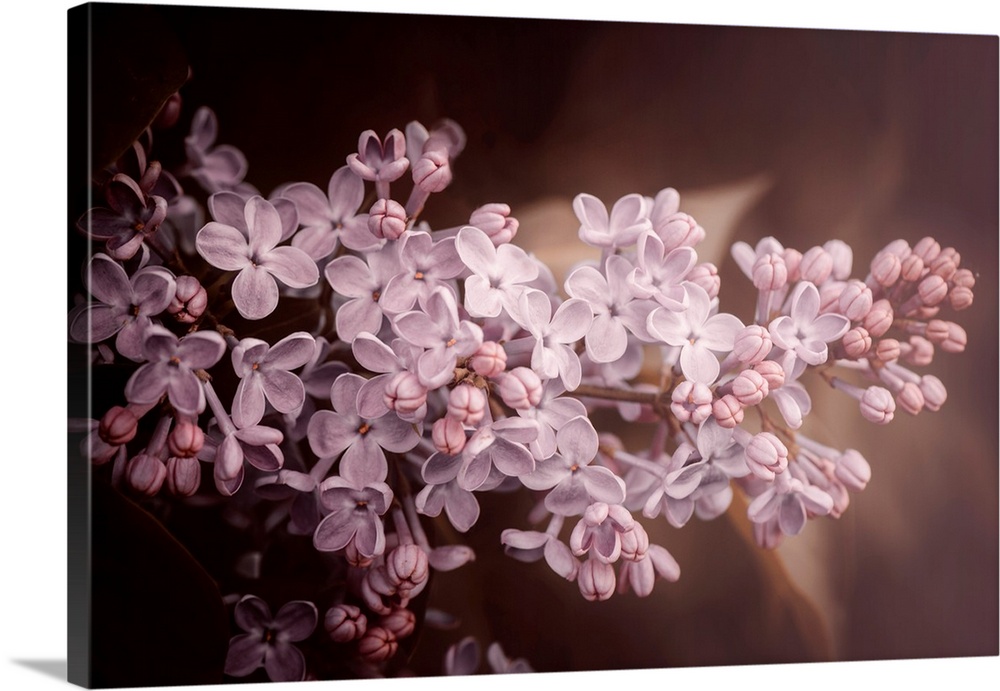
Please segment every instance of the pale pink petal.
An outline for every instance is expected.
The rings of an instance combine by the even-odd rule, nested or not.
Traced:
[[[247,240],[240,231],[233,227],[216,222],[209,222],[197,234],[195,243],[198,252],[204,259],[217,268],[229,271],[239,270],[250,265],[250,253]]]
[[[260,266],[247,266],[237,276],[233,283],[232,292],[232,298],[241,316],[247,319],[261,319],[273,312],[277,305],[279,297],[278,289],[275,280],[266,268]]]

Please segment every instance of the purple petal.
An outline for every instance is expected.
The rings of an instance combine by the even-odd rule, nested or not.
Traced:
[[[225,674],[236,677],[247,676],[263,664],[267,646],[258,632],[251,634],[242,634],[232,638],[229,645],[224,670]]]
[[[778,525],[783,533],[790,536],[798,535],[804,527],[807,518],[805,508],[797,498],[789,497],[781,502],[778,514]]]
[[[480,507],[477,500],[473,494],[453,485],[448,487],[445,507],[446,515],[453,526],[461,532],[466,532],[477,522],[480,512]]]
[[[264,359],[269,369],[291,370],[304,365],[312,359],[316,353],[317,344],[312,335],[303,331],[292,333],[279,341],[270,348]]]
[[[241,232],[234,227],[215,222],[209,222],[197,234],[195,242],[197,250],[204,259],[217,268],[229,271],[239,270],[250,266],[250,254],[246,239]]]
[[[371,557],[384,552],[385,542],[384,527],[382,521],[379,517],[369,513],[364,520],[359,519],[359,523],[354,543],[359,553],[364,556]]]
[[[246,595],[239,601],[234,609],[234,618],[238,626],[244,631],[251,633],[263,631],[271,624],[271,612],[267,604],[261,598],[251,595]]]
[[[388,473],[388,465],[383,451],[369,435],[358,435],[354,441],[346,450],[340,461],[340,475],[358,487],[385,481]]]
[[[106,339],[118,332],[127,324],[131,322],[130,318],[117,308],[111,308],[104,304],[94,303],[77,312],[70,323],[70,336],[73,341],[84,343],[88,342],[95,343]],[[141,342],[138,354],[141,356]]]
[[[276,308],[279,297],[278,288],[274,279],[266,268],[262,266],[247,266],[237,276],[233,283],[232,292],[232,298],[241,316],[247,319],[260,319],[270,314]]]
[[[341,234],[334,230],[328,221],[326,225],[310,225],[298,232],[292,240],[291,246],[303,252],[313,260],[320,260],[334,253],[337,248],[337,244]]]
[[[682,349],[680,360],[682,371],[687,379],[709,385],[714,383],[720,372],[720,364],[716,356],[698,342],[689,344]]]
[[[308,227],[326,227],[332,230],[330,205],[327,198],[317,186],[308,182],[298,182],[290,185],[282,191],[282,197],[292,200],[297,208],[301,224]]]
[[[608,469],[600,466],[580,468],[578,472],[586,489],[591,501],[598,501],[610,504],[617,504],[623,502],[625,497],[625,487],[624,482]]]
[[[167,389],[170,366],[164,362],[151,362],[141,366],[127,382],[124,392],[126,400],[132,403],[142,405],[155,403]]]
[[[297,647],[280,641],[268,647],[264,662],[264,666],[269,678],[274,682],[292,682],[301,681],[305,679],[306,665],[304,654]]]
[[[261,257],[258,263],[286,285],[293,288],[306,288],[316,284],[319,279],[319,273],[315,261],[307,254],[301,250],[288,246],[274,248]]]
[[[552,513],[564,516],[570,516],[582,513],[591,502],[587,491],[584,486],[575,475],[571,475],[553,489],[545,498],[544,505]]]
[[[169,379],[167,389],[170,403],[180,412],[192,415],[202,412],[205,406],[205,395],[200,380],[192,371],[182,369],[173,372]]]
[[[553,456],[536,464],[535,468],[531,473],[520,476],[521,483],[529,489],[541,491],[551,489],[568,477],[570,473],[569,466],[561,456]]]
[[[573,343],[584,337],[591,325],[593,317],[593,313],[590,306],[586,301],[578,299],[569,299],[560,305],[553,316],[550,327],[550,332],[555,340],[564,344]]]
[[[532,472],[535,467],[534,459],[529,451],[522,445],[510,442],[498,437],[489,450],[492,461],[499,471],[508,476],[521,476]]]
[[[311,449],[318,457],[329,458],[337,456],[353,442],[357,436],[357,428],[354,421],[334,412],[323,410],[315,413],[309,421],[307,434]]]
[[[590,329],[586,336],[586,352],[595,363],[607,363],[616,361],[625,353],[628,343],[628,336],[625,328],[620,319],[606,313],[596,315]]]
[[[287,603],[281,607],[275,616],[272,627],[281,632],[283,638],[291,642],[302,641],[309,637],[316,627],[318,620],[318,614],[316,606],[311,602],[298,600]]]
[[[313,543],[317,550],[324,551],[334,551],[344,548],[357,533],[357,525],[352,520],[354,511],[350,507],[332,513],[326,516],[317,527],[313,537]]]
[[[240,428],[248,427],[258,424],[262,419],[265,408],[265,401],[260,376],[255,374],[240,380],[235,393],[231,413],[233,422]]]
[[[90,263],[88,272],[85,277],[89,292],[101,302],[110,306],[128,306],[130,302],[132,287],[125,269],[105,254],[96,254]]]
[[[354,216],[363,201],[364,193],[364,185],[362,180],[345,165],[334,172],[328,184],[329,209],[332,219],[342,222]]]
[[[220,334],[214,331],[198,331],[181,338],[177,346],[176,354],[186,366],[192,369],[207,369],[215,365],[222,357],[226,349],[225,341]]]
[[[246,203],[242,197],[234,192],[228,191],[222,191],[211,195],[208,200],[208,205],[211,216],[218,223],[236,228],[246,237],[247,231],[244,211]]]

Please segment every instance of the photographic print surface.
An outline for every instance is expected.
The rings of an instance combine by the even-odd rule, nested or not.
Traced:
[[[70,11],[70,103],[90,114],[70,121],[69,270],[70,681],[95,688],[998,655],[997,440],[997,37],[557,20],[92,4]]]

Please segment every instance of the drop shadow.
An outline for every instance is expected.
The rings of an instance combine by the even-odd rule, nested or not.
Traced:
[[[67,681],[68,667],[68,661],[64,659],[14,659],[10,661],[61,681]]]

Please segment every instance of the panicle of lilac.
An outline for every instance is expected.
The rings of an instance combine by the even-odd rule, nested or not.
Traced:
[[[292,246],[303,251],[314,260],[321,260],[333,254],[341,244],[349,249],[363,251],[378,247],[380,237],[370,231],[369,214],[357,213],[364,197],[364,183],[348,166],[343,166],[332,174],[325,193],[312,183],[300,182],[289,185],[280,192],[281,198],[292,200],[297,210],[298,222],[303,226],[292,238]]]

